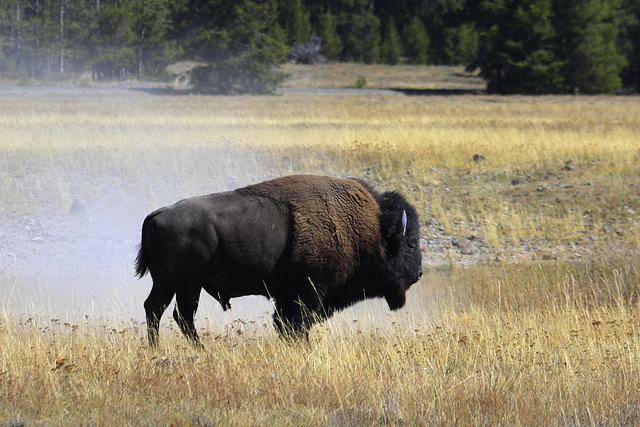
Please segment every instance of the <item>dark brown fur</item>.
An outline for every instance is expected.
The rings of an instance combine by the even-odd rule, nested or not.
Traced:
[[[355,274],[355,269],[360,267],[359,259],[378,258],[383,254],[379,243],[381,239],[379,225],[381,212],[378,204],[372,193],[358,180],[301,175],[292,177],[281,178],[238,190],[238,194],[249,197],[264,197],[279,198],[283,204],[289,204],[289,214],[293,221],[293,234],[291,264],[305,266],[310,271],[333,277],[335,282],[342,283]]]

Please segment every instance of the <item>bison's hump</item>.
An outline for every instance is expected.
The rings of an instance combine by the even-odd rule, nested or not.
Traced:
[[[240,194],[253,197],[265,197],[276,200],[287,205],[293,225],[292,262],[305,267],[317,274],[339,281],[345,280],[361,268],[361,261],[379,257],[382,252],[380,229],[380,208],[374,192],[359,180],[309,175],[294,175],[260,183],[238,190]]]

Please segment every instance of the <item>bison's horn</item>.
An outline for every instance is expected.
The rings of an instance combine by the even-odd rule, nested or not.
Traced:
[[[402,219],[403,235],[406,235],[407,219],[407,217],[406,210],[403,210]]]

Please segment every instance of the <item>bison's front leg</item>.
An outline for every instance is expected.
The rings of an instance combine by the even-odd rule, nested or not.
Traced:
[[[308,330],[321,316],[321,303],[314,294],[313,296],[299,296],[296,298],[275,298],[276,309],[273,318],[275,327],[279,334],[286,339],[295,339],[306,338],[308,341]]]
[[[179,327],[184,335],[194,347],[201,349],[203,348],[194,325],[194,317],[199,304],[200,288],[196,290],[183,291],[176,294],[176,304],[174,309],[173,316]]]
[[[308,330],[302,322],[298,322],[290,317],[293,317],[283,309],[276,309],[273,318],[274,326],[279,335],[286,340],[297,340],[304,337],[304,338],[308,339]]]

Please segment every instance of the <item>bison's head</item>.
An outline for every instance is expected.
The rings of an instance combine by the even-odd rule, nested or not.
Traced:
[[[405,305],[405,292],[414,283],[418,281],[422,274],[422,259],[420,245],[420,234],[419,217],[414,207],[400,194],[396,192],[387,192],[382,195],[380,205],[382,213],[381,220],[381,231],[386,252],[385,281],[383,293],[390,308],[395,311]]]

